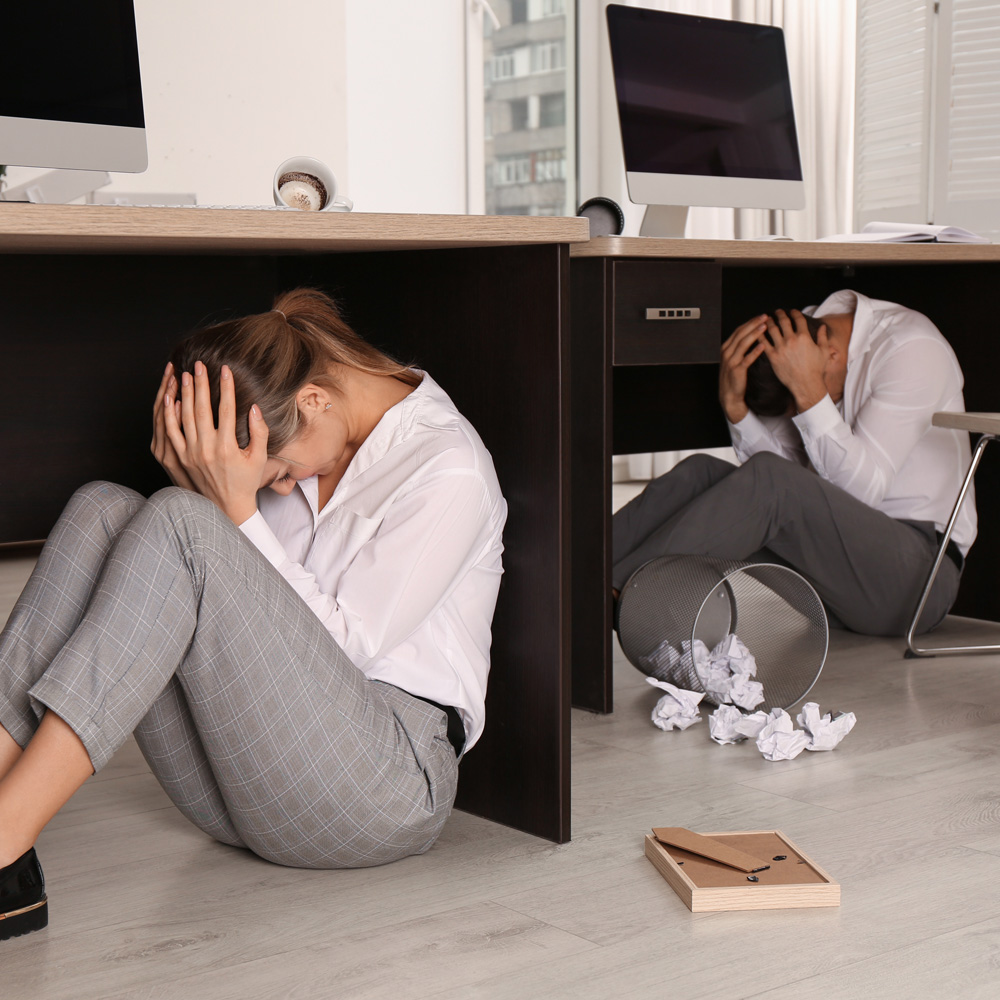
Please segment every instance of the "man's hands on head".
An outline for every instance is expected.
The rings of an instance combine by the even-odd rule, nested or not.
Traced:
[[[820,402],[828,393],[824,375],[829,353],[828,331],[825,325],[820,328],[817,342],[813,340],[802,312],[793,309],[789,315],[782,310],[777,310],[774,319],[767,318],[767,337],[763,342],[763,350],[770,362],[776,376],[788,389],[794,398],[797,412],[801,413]]]
[[[769,321],[767,315],[760,315],[744,323],[723,343],[721,353],[719,395],[721,405],[730,423],[738,424],[749,412],[745,400],[748,367],[765,351],[765,332]]]
[[[151,450],[175,485],[197,492],[211,500],[239,526],[256,512],[256,496],[267,460],[267,427],[257,407],[252,407],[249,418],[250,442],[246,449],[239,448],[235,433],[236,405],[232,372],[223,365],[220,384],[219,425],[216,429],[211,403],[209,379],[204,364],[196,362],[194,375],[182,373],[180,386],[181,398],[177,399],[177,380],[171,365],[167,366],[154,405],[154,429]]]

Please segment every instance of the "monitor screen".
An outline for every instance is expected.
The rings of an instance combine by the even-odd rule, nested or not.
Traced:
[[[764,198],[761,207],[793,207],[773,203],[772,182],[802,183],[802,175],[783,34],[781,28],[612,5],[606,8],[626,170],[633,201],[662,201],[662,194],[637,198],[632,188],[635,177],[662,175],[692,178],[695,193],[669,204],[754,205],[753,197]],[[713,179],[761,181],[760,195],[742,195],[736,190],[701,182]]]
[[[144,119],[133,0],[102,0],[73,4],[58,0],[36,0],[4,9],[0,46],[0,162],[17,165],[112,170],[140,170],[145,168]],[[136,159],[137,142],[141,144],[141,164]]]

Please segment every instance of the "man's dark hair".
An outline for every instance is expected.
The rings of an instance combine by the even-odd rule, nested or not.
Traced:
[[[745,395],[745,404],[756,416],[785,416],[793,404],[793,397],[788,388],[778,379],[766,354],[762,353],[750,366],[747,371],[747,383]],[[822,320],[803,314],[812,339],[817,343],[819,329],[824,325]],[[784,311],[791,317],[790,309]]]

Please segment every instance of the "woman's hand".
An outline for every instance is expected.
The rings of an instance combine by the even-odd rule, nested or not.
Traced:
[[[235,393],[232,374],[227,365],[222,367],[220,382],[219,427],[215,427],[211,403],[209,380],[205,366],[198,360],[193,377],[185,371],[181,377],[181,398],[178,406],[169,390],[165,391],[161,407],[167,440],[172,447],[180,467],[198,492],[214,502],[238,526],[256,513],[256,493],[260,487],[267,458],[268,429],[256,405],[251,408],[249,417],[250,441],[246,449],[240,449],[235,436]]]
[[[767,328],[767,316],[760,315],[740,325],[723,344],[721,352],[719,396],[721,405],[730,423],[738,424],[749,412],[745,400],[747,380],[747,370],[765,349],[764,332]]]
[[[174,449],[166,433],[165,420],[165,400],[169,401],[167,405],[174,406],[177,387],[172,364],[168,362],[155,399],[153,409],[153,435],[150,447],[152,454],[163,468],[174,485],[197,492],[196,487],[181,465]]]

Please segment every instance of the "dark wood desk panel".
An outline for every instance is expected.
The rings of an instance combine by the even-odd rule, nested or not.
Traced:
[[[462,765],[458,805],[463,809],[562,842],[570,837],[570,585],[575,576],[570,566],[570,420],[567,367],[569,363],[569,256],[564,246],[448,250],[283,259],[280,268],[282,285],[316,284],[333,292],[344,306],[349,321],[364,336],[400,358],[426,368],[478,430],[491,453],[509,510],[504,536],[504,575],[493,628],[492,664],[487,700],[487,730]]]
[[[673,267],[701,262],[722,268],[722,339],[746,318],[760,312],[819,303],[833,291],[849,287],[871,297],[902,303],[929,315],[954,347],[966,377],[965,398],[969,410],[994,411],[998,406],[994,361],[991,283],[1000,278],[1000,245],[790,243],[602,238],[573,248],[574,351],[584,343],[590,364],[573,364],[575,398],[587,398],[588,421],[605,420],[601,426],[588,426],[587,436],[599,454],[587,459],[574,495],[584,492],[583,472],[609,483],[611,454],[724,446],[730,442],[716,399],[718,364],[613,366],[610,343],[614,308],[611,262],[624,259],[661,262],[666,282]],[[610,489],[592,490],[586,501],[589,529],[579,526],[580,501],[574,503],[574,563],[590,567],[585,581],[574,580],[574,624],[573,699],[575,705],[601,712],[611,712]],[[996,561],[1000,556],[1000,524],[981,516],[978,541],[970,553],[954,613],[1000,621],[1000,594],[994,585]],[[977,507],[983,513],[1000,503],[1000,465],[986,461],[976,475]]]

